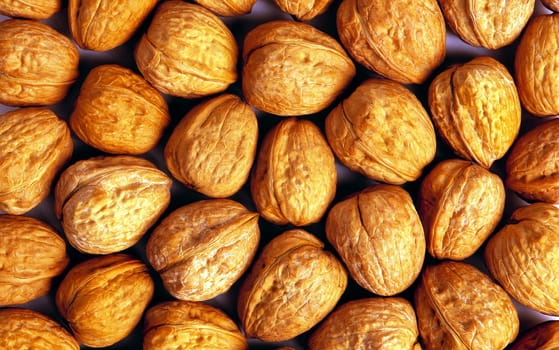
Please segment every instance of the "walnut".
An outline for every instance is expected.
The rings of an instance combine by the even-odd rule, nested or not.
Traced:
[[[342,265],[333,254],[323,250],[323,243],[313,235],[303,230],[295,229],[284,232],[272,239],[264,248],[241,287],[238,299],[238,313],[247,337],[255,337],[267,342],[286,341],[307,331],[317,324],[331,312],[343,293],[347,285],[347,275]]]
[[[558,12],[559,10],[559,1],[557,0],[541,0],[541,3],[549,9],[555,12]]]
[[[371,79],[363,82],[353,93],[330,112],[326,119],[325,128],[327,139],[334,152],[344,165],[372,179],[393,184],[400,184],[418,179],[424,167],[433,160],[436,150],[436,137],[433,125],[423,106],[413,93],[398,83],[382,79]]]
[[[260,110],[280,116],[299,116],[318,112],[330,105],[352,80],[355,74],[355,66],[342,47],[335,39],[309,25],[293,21],[282,20],[264,23],[251,30],[244,39],[243,50],[242,89],[247,102]]]
[[[7,16],[40,20],[49,18],[56,13],[62,8],[62,0],[11,0],[0,2],[0,14]]]
[[[236,16],[249,13],[256,2],[256,0],[194,0],[194,1],[210,10],[220,16]]]
[[[516,340],[510,350],[553,350],[558,348],[559,344],[559,321],[548,321],[540,324],[530,329]]]
[[[326,12],[334,0],[274,0],[275,4],[283,11],[296,17],[300,21],[309,21],[322,14]]]

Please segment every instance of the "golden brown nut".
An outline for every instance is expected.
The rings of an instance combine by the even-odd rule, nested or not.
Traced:
[[[165,160],[171,174],[178,180],[187,186],[209,197],[220,198],[228,197],[238,192],[247,181],[255,156],[258,138],[258,125],[256,117],[252,109],[237,96],[229,94],[225,94],[201,103],[186,114],[173,131],[165,148]]]
[[[559,209],[551,204],[537,203],[516,209],[511,216],[511,223],[505,226],[490,239],[485,250],[485,259],[487,267],[493,276],[512,297],[522,304],[542,313],[559,316],[559,288],[554,277],[559,263]]]
[[[347,286],[347,275],[341,263],[330,253],[323,249],[323,243],[311,234],[303,230],[297,229],[287,231],[277,236],[266,245],[258,259],[254,264],[249,275],[242,285],[238,299],[238,313],[247,337],[255,337],[265,341],[284,341],[300,335],[317,324],[332,311]]]
[[[79,350],[80,346],[71,334],[55,321],[44,315],[30,309],[9,308],[5,309],[0,309],[0,341],[0,348],[4,350],[19,350],[23,349],[44,350]]]
[[[220,16],[235,16],[249,13],[256,2],[256,0],[194,0],[194,1]]]
[[[143,313],[152,298],[154,290],[154,284],[145,265],[140,261],[124,254],[116,254],[91,259],[74,266],[63,279],[56,294],[56,305],[63,318],[66,319],[76,338],[83,344],[90,347],[106,347],[114,344],[126,337],[140,321]]]
[[[146,160],[129,156],[115,156],[113,157],[99,157],[77,162],[66,169],[61,175],[55,189],[55,200],[54,207],[56,216],[60,220],[67,239],[72,246],[81,252],[91,254],[106,254],[121,251],[132,246],[140,240],[145,233],[155,222],[167,207],[170,201],[170,189],[172,181],[168,176]]]
[[[0,14],[7,16],[25,18],[41,20],[39,19],[47,19],[60,10],[62,6],[62,0],[9,0],[9,1],[0,1]]]
[[[426,267],[422,274],[419,285],[415,292],[414,298],[420,334],[426,349],[462,350],[467,349],[490,349],[499,350],[503,349],[516,338],[519,328],[519,321],[516,309],[506,292],[487,276],[471,265],[459,262],[447,261],[438,265]]]
[[[401,83],[423,83],[429,76],[442,62],[445,56],[445,46],[446,24],[436,0],[415,1],[411,7],[408,0],[343,0],[337,11],[337,29],[341,42],[355,60],[367,68],[376,72],[383,76]]]
[[[527,111],[536,116],[541,117],[551,116],[559,114],[559,14],[553,14],[536,16],[530,21],[521,37],[516,53],[514,62],[516,83],[522,104]]]
[[[123,44],[131,38],[134,33],[157,4],[158,0],[69,0],[68,5],[68,18],[70,33],[78,45],[82,48],[97,51],[106,51],[117,47]]]
[[[65,36],[45,24],[33,20],[11,19],[0,22],[0,103],[7,105],[21,106],[38,105],[51,105],[60,102],[67,94],[70,87],[78,77],[78,70],[79,52],[72,42]]]
[[[237,80],[237,73],[236,69],[238,52],[237,43],[232,33],[220,19],[213,13],[201,6],[177,0],[161,2],[147,31],[143,36],[137,46],[134,54],[136,63],[144,78],[160,91],[166,94],[187,98],[196,98],[224,91],[229,85]]]
[[[418,179],[423,168],[433,160],[436,150],[436,137],[433,125],[427,113],[418,99],[402,85],[388,80],[378,79],[371,79],[362,83],[351,95],[332,110],[326,119],[325,130],[328,141],[334,152],[345,166],[372,179],[393,184],[400,184]]]
[[[555,350],[559,348],[559,321],[547,321],[536,326],[530,329],[516,340],[510,350]]]
[[[336,204],[329,212],[326,223],[326,232],[328,241],[332,244],[347,267],[353,279],[362,287],[376,294],[384,296],[394,295],[407,289],[416,279],[422,269],[425,253],[425,237],[421,222],[410,195],[403,189],[394,185],[377,185],[368,188],[353,196]]]
[[[559,0],[541,0],[542,4],[552,11],[559,12]]]
[[[171,349],[194,350],[201,349],[244,350],[249,348],[246,340],[233,320],[226,314],[217,308],[203,303],[183,301],[170,301],[158,304],[148,310],[145,317],[144,326],[143,349],[148,350]]]
[[[10,214],[23,214],[35,207],[48,197],[55,176],[72,155],[73,145],[69,129],[65,122],[48,109],[38,108],[23,108],[0,115],[0,178],[0,211]]]
[[[309,21],[317,16],[322,14],[327,11],[333,0],[273,0],[276,4],[282,11],[292,15],[296,17],[299,21]]]
[[[427,239],[427,249],[432,256],[438,259],[444,259],[463,260],[473,255],[493,231],[501,219],[505,203],[505,189],[501,178],[482,167],[463,160],[451,159],[441,162],[426,176],[421,185],[419,196],[419,213],[423,222]]]
[[[489,49],[498,49],[510,44],[518,37],[533,13],[535,4],[535,0],[496,1],[490,2],[473,0],[438,0],[448,25],[461,39],[472,46],[483,47]]]
[[[283,120],[267,134],[260,149],[254,170],[251,176],[250,190],[258,211],[264,219],[279,225],[290,223],[297,226],[303,226],[317,222],[321,219],[334,197],[336,190],[337,175],[334,156],[319,128],[310,121],[291,118]]]
[[[195,202],[175,210],[156,227],[148,241],[146,249],[149,262],[160,274],[164,285],[171,295],[181,300],[198,301],[207,300],[225,292],[235,283],[248,268],[257,250],[260,237],[258,222],[258,214],[248,211],[242,204],[226,199],[215,199]]]
[[[486,56],[480,56],[464,64],[452,66],[441,73],[435,78],[429,87],[428,101],[435,127],[441,136],[460,157],[473,161],[487,168],[491,166],[495,160],[502,158],[508,150],[518,134],[520,128],[521,114],[520,102],[514,81],[505,66],[493,58]]]
[[[251,30],[244,39],[243,52],[242,88],[245,97],[250,104],[263,111],[281,116],[297,116],[315,113],[329,106],[351,81],[355,74],[355,66],[342,47],[335,39],[309,25],[298,22],[284,20],[264,23]]]
[[[337,308],[312,334],[308,344],[309,350],[337,350],[356,349],[399,350],[412,350],[418,343],[418,331],[415,312],[412,305],[406,299],[393,297],[394,298],[371,298],[354,300],[346,303]]]

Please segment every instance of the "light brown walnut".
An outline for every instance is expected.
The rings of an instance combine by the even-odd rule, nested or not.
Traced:
[[[542,323],[528,330],[518,338],[512,346],[510,350],[555,350],[559,348],[559,321],[555,320]]]
[[[197,3],[205,7],[220,16],[236,16],[250,13],[253,7],[257,0],[193,0]]]
[[[300,21],[309,21],[322,14],[326,12],[334,0],[274,0],[275,4],[283,11],[296,17]]]
[[[49,18],[62,9],[62,0],[5,0],[0,3],[0,14],[7,16],[40,20]]]

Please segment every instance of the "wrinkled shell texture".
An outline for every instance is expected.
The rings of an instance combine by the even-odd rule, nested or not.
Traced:
[[[47,19],[60,10],[62,6],[62,0],[5,0],[0,3],[0,13],[7,16],[34,19]]]
[[[22,214],[26,213],[38,205],[49,195],[52,183],[57,173],[71,157],[73,150],[73,144],[69,129],[65,122],[48,109],[38,108],[22,108],[0,115],[0,211],[10,214]]]
[[[115,65],[103,65],[95,68],[89,73],[81,87],[79,95],[69,121],[70,127],[82,141],[104,152],[115,154],[141,154],[153,149],[162,136],[164,129],[171,123],[167,105],[162,95],[141,77],[129,69]]]
[[[0,341],[0,347],[4,350],[19,350],[23,349],[44,350],[50,350],[54,349],[63,350],[79,350],[80,346],[73,336],[60,325],[45,315],[29,309],[11,308],[0,309]]]
[[[415,312],[412,305],[407,300],[400,298],[368,298],[350,301],[337,308],[312,334],[308,344],[309,350],[344,350],[348,349],[361,350],[371,349],[384,350],[413,350],[418,340],[418,330]]]
[[[279,225],[290,223],[296,226],[303,226],[320,221],[325,213],[336,192],[337,174],[334,156],[319,128],[313,123],[307,120],[290,118],[280,122],[266,135],[259,152],[255,167],[251,176],[250,190],[258,211],[264,219]]]
[[[247,34],[244,41],[242,54],[244,63],[242,74],[242,91],[248,103],[260,110],[280,116],[299,116],[318,112],[329,106],[351,81],[355,74],[355,66],[340,44],[332,37],[307,24],[286,20],[267,22],[256,27]]]
[[[112,157],[101,157],[80,161],[67,168],[61,175],[55,187],[55,212],[62,225],[67,239],[72,246],[82,252],[90,254],[107,254],[121,251],[134,245],[156,221],[170,203],[170,189],[172,181],[166,174],[144,159],[128,156],[116,156]]]
[[[551,204],[537,203],[517,209],[512,215],[511,223],[505,226],[490,239],[485,251],[485,259],[487,267],[494,277],[509,294],[519,302],[542,313],[559,316],[559,288],[557,270],[559,263],[559,209]]]
[[[303,230],[295,229],[284,232],[273,239],[264,248],[241,287],[237,303],[238,314],[247,337],[255,337],[265,341],[282,341],[290,339],[307,331],[324,319],[333,309],[347,287],[347,274],[342,265],[333,254],[323,250],[323,243],[311,234]]]
[[[388,296],[397,294],[408,288],[415,280],[419,274],[423,265],[426,244],[424,232],[421,222],[410,195],[400,187],[392,185],[376,185],[336,204],[329,212],[326,223],[326,232],[328,241],[332,244],[347,267],[352,277],[359,285],[377,295]]]
[[[50,105],[61,101],[66,95],[70,86],[77,80],[79,55],[78,50],[69,39],[49,26],[36,21],[17,19],[11,19],[0,22],[0,103],[7,105],[21,106],[38,105]]]
[[[444,0],[438,0],[446,20],[451,29],[464,41],[472,46],[483,47],[489,49],[497,49],[510,44],[518,37],[533,13],[535,4],[535,0]]]
[[[249,348],[246,340],[233,320],[222,311],[212,306],[200,302],[172,301],[161,303],[149,309],[146,314],[144,324],[143,350],[150,350],[173,349],[190,350],[204,349],[211,350],[244,350]]]
[[[296,17],[300,21],[307,21],[311,20],[317,16],[323,14],[329,7],[334,0],[274,0],[275,4],[283,11]]]
[[[257,250],[260,236],[257,213],[250,212],[240,203],[226,199],[215,199],[195,202],[177,209],[164,219],[159,226],[155,228],[148,241],[146,249],[149,262],[160,274],[165,287],[173,296],[181,300],[200,301],[210,299],[227,291],[248,268]]]
[[[553,14],[536,16],[529,22],[521,38],[516,52],[514,64],[516,80],[521,101],[526,110],[536,116],[545,117],[559,114],[559,14]]]
[[[462,350],[471,349],[503,349],[514,340],[518,333],[519,323],[517,312],[511,300],[505,291],[484,274],[471,265],[459,262],[446,261],[437,265],[425,267],[414,296],[420,334],[426,349]]]
[[[237,80],[237,73],[236,69],[238,50],[237,44],[233,35],[226,25],[213,13],[201,6],[176,0],[163,2],[159,5],[150,25],[135,49],[135,60],[138,68],[146,80],[163,93],[184,98],[193,98],[205,96],[224,91],[229,85]]]
[[[426,177],[421,184],[419,196],[419,212],[426,231],[428,253],[438,259],[444,259],[463,260],[473,255],[494,230],[501,219],[505,204],[505,189],[501,178],[482,167],[463,160],[449,159],[436,165]]]
[[[355,60],[368,69],[376,72],[383,76],[401,83],[407,84],[424,82],[428,77],[442,62],[445,56],[445,42],[446,26],[443,15],[436,0],[427,0],[414,3],[413,9],[408,0],[343,0],[337,11],[337,29],[341,42]]]
[[[151,300],[154,292],[154,284],[148,272],[148,268],[142,262],[124,254],[115,254],[90,259],[75,266],[68,272],[58,288],[56,295],[56,304],[59,312],[68,323],[78,341],[86,346],[95,347],[106,347],[114,344],[126,337],[140,321],[144,311]]]
[[[370,79],[362,83],[353,93],[330,112],[326,119],[325,130],[328,141],[335,154],[345,166],[372,179],[392,184],[400,184],[418,179],[424,167],[434,159],[436,150],[436,137],[433,125],[425,109],[415,95],[403,86],[395,82],[378,79]]]
[[[542,4],[543,4],[548,8],[553,11],[558,12],[559,10],[559,1],[557,0],[541,0]]]
[[[495,160],[502,158],[511,146],[519,132],[521,119],[521,108],[517,90],[513,79],[505,67],[495,59],[487,56],[480,56],[464,64],[452,66],[438,75],[429,86],[428,101],[434,123],[440,135],[460,157],[473,161],[487,168],[491,166]]]
[[[188,112],[174,129],[165,148],[165,160],[170,172],[175,178],[188,187],[213,198],[223,198],[228,197],[238,192],[248,179],[255,156],[258,138],[258,123],[255,115],[251,108],[238,97],[230,94],[225,94],[202,103]]]
[[[529,330],[518,338],[511,348],[511,350],[555,350],[559,348],[559,321],[547,321]]]
[[[205,7],[220,16],[233,16],[245,14],[249,13],[257,0],[193,0],[197,3]]]

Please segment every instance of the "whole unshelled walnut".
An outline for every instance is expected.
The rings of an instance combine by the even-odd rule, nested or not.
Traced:
[[[559,0],[541,0],[542,4],[551,10],[557,12],[559,11]]]
[[[186,98],[196,98],[211,95],[225,90],[231,84],[237,80],[237,73],[236,69],[238,52],[237,44],[234,36],[225,24],[214,14],[202,6],[178,0],[163,1],[157,9],[151,23],[135,49],[134,57],[139,70],[147,81],[160,91],[166,94]]]
[[[220,16],[236,16],[246,14],[250,12],[253,6],[256,2],[256,0],[194,0],[194,1],[210,10]]]
[[[362,83],[353,93],[330,112],[326,119],[325,130],[328,141],[334,152],[345,166],[372,179],[393,184],[400,184],[418,179],[424,167],[433,160],[436,150],[436,137],[433,125],[425,109],[415,95],[403,86],[395,82],[383,79],[370,79]]]
[[[337,11],[337,29],[341,42],[353,58],[368,69],[376,72],[383,76],[404,84],[424,82],[430,75],[442,62],[445,56],[446,23],[436,0],[427,0],[416,2],[411,6],[408,0],[343,0]]]
[[[322,14],[327,11],[333,0],[274,0],[275,4],[283,11],[296,17],[300,21],[309,21],[313,19],[317,16]]]
[[[10,19],[0,22],[0,103],[7,105],[21,106],[40,105],[51,105],[60,102],[67,94],[70,87],[78,77],[79,52],[73,43],[67,37],[45,24],[32,20]]]
[[[521,119],[521,107],[515,83],[505,66],[493,58],[486,56],[480,56],[460,65],[453,65],[438,75],[429,86],[428,95],[428,101],[435,127],[441,136],[460,157],[473,161],[487,168],[491,166],[495,160],[502,158],[510,148],[519,132]]]
[[[556,320],[552,321],[548,321],[540,324],[530,329],[518,338],[512,346],[510,350],[555,350],[559,348],[559,321]]]
[[[329,106],[351,81],[355,74],[355,66],[340,44],[332,37],[307,24],[293,21],[283,20],[264,23],[251,30],[244,39],[243,50],[242,89],[247,102],[260,110],[280,116],[299,116],[318,112]]]
[[[62,8],[62,0],[12,0],[8,1],[4,1],[0,2],[0,14],[7,16],[40,20],[49,18],[56,13]]]
[[[342,265],[333,254],[323,250],[323,243],[313,235],[303,230],[295,229],[284,232],[272,239],[264,248],[241,287],[237,303],[238,313],[247,337],[255,337],[267,342],[283,341],[293,338],[309,330],[327,316],[333,309],[347,287],[347,275]]]

